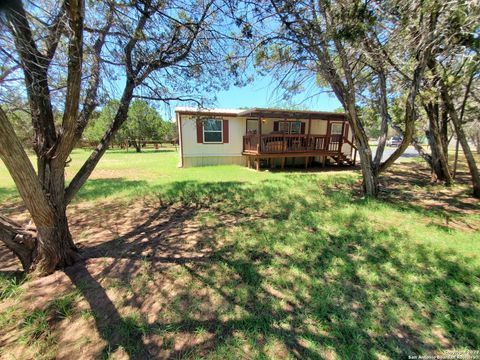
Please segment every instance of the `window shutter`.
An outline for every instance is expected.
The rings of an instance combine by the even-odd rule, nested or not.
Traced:
[[[305,134],[305,123],[303,122],[301,122],[301,134]]]
[[[223,122],[223,143],[228,143],[229,141],[229,121],[224,119]]]
[[[279,130],[279,123],[278,121],[274,121],[273,127],[273,131],[274,131],[278,132]]]
[[[196,123],[197,131],[197,143],[203,143],[203,122],[201,120],[197,119]]]

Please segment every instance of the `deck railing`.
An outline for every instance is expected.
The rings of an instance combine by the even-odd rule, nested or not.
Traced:
[[[282,134],[272,134],[259,136],[255,134],[248,134],[243,137],[243,148],[244,152],[247,152],[259,154],[263,153],[267,154],[290,153],[319,152],[333,152],[337,153],[341,152],[342,146],[346,142],[351,144],[349,140],[340,135],[328,135]]]

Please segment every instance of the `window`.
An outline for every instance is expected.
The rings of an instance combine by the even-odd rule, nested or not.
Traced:
[[[223,143],[223,121],[215,119],[208,119],[203,121],[203,143]]]
[[[343,133],[343,124],[341,123],[332,123],[331,126],[331,135],[342,135]]]
[[[279,132],[287,134],[289,133],[289,122],[281,121],[283,122],[279,122]]]
[[[258,132],[258,120],[256,119],[247,119],[247,134],[257,134]]]
[[[296,121],[291,123],[290,134],[300,134],[301,132],[301,123],[300,121]]]

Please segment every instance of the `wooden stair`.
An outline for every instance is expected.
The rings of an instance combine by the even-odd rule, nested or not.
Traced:
[[[340,154],[330,155],[330,156],[338,165],[345,166],[350,166],[354,165],[354,163],[352,159],[351,159],[346,155],[342,153],[338,153]]]

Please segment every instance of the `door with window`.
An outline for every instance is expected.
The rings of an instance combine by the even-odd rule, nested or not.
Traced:
[[[328,134],[330,134],[330,136],[328,140],[327,138],[328,144],[328,150],[331,151],[339,151],[341,146],[343,133],[344,131],[344,122],[330,122],[329,125]]]

